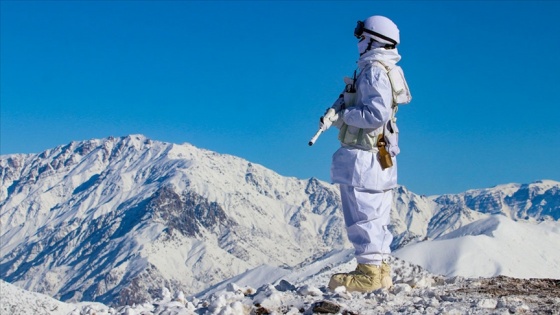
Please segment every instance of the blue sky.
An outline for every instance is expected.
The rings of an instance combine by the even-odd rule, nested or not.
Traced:
[[[392,19],[401,30],[400,60],[413,95],[412,104],[402,106],[397,116],[400,130],[399,182],[416,193],[429,195],[451,193],[509,183],[527,183],[541,179],[560,180],[560,106],[559,98],[560,78],[560,1],[160,1],[1,1],[0,100],[0,154],[35,153],[76,140],[140,134],[155,140],[193,145],[221,153],[236,155],[285,175],[304,179],[314,177],[328,182],[331,156],[339,146],[335,129],[325,132],[312,148],[306,144],[317,129],[319,116],[331,105],[342,88],[342,78],[354,72],[357,58],[356,39],[352,36],[355,23],[372,15],[384,15]]]

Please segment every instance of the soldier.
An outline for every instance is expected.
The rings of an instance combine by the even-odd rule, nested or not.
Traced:
[[[359,39],[358,46],[359,54],[358,67],[353,79],[346,80],[347,85],[344,92],[331,108],[321,118],[320,130],[326,130],[331,124],[340,128],[339,137],[342,146],[332,155],[331,178],[333,183],[339,184],[345,223],[348,237],[355,247],[355,256],[358,264],[356,270],[348,273],[333,274],[328,287],[333,290],[340,286],[346,287],[347,291],[370,292],[383,287],[388,289],[392,284],[389,265],[384,261],[390,253],[390,247],[393,237],[388,228],[392,203],[392,190],[397,184],[397,169],[396,156],[399,152],[398,141],[398,130],[395,123],[395,115],[398,103],[408,103],[411,98],[402,70],[396,63],[401,59],[396,47],[400,41],[398,27],[389,19],[382,16],[372,16],[363,21],[359,21],[354,34]]]

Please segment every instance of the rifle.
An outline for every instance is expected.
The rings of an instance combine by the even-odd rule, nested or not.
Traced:
[[[309,142],[309,146],[313,145],[322,133],[332,126],[333,123],[336,123],[339,118],[339,113],[343,111],[347,106],[347,105],[354,104],[354,99],[356,91],[355,87],[356,77],[356,72],[355,70],[353,78],[348,77],[344,77],[345,86],[339,97],[330,108],[328,108],[324,115],[320,118],[320,122],[319,129]]]
[[[309,146],[312,146],[317,140],[322,133],[327,130],[339,119],[339,115],[340,111],[344,108],[344,98],[342,94],[340,96],[331,107],[327,109],[325,113],[320,119],[320,123],[319,128],[315,135],[311,139],[308,143]]]

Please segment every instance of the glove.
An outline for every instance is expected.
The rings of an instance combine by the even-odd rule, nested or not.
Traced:
[[[338,120],[338,112],[337,114],[334,108],[329,108],[326,112],[320,119],[319,128],[323,131],[325,131],[331,127],[333,123],[334,122]]]

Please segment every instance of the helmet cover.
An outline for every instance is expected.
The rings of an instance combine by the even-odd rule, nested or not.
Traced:
[[[363,21],[358,21],[357,25],[355,29],[354,34],[358,38],[363,36],[371,38],[379,42],[396,46],[400,41],[399,30],[394,22],[383,16],[377,16],[372,16]]]

